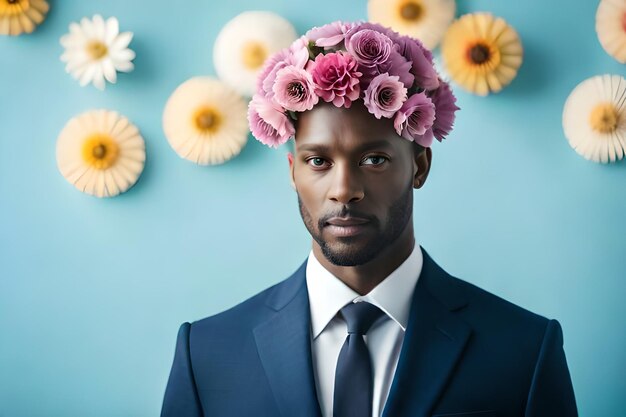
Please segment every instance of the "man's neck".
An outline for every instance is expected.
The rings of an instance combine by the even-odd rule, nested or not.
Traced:
[[[410,255],[414,248],[415,242],[412,224],[409,224],[397,240],[391,245],[386,248],[375,258],[365,264],[354,266],[339,266],[332,263],[324,256],[320,247],[317,242],[313,241],[313,253],[320,264],[356,292],[361,295],[367,294],[403,263]]]

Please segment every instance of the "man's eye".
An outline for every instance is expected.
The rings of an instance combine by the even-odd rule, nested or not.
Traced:
[[[384,163],[384,162],[388,160],[389,159],[383,156],[370,156],[366,158],[365,157],[363,164],[366,165],[380,165]],[[371,161],[372,162],[367,162],[367,161]]]
[[[308,163],[315,167],[322,167],[326,161],[322,158],[318,157],[313,157],[315,158],[310,158],[308,161]]]

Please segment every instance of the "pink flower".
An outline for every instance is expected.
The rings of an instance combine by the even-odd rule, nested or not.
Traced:
[[[355,58],[348,54],[341,51],[335,53],[319,54],[311,64],[310,69],[315,87],[315,93],[327,102],[331,102],[336,106],[350,108],[352,101],[358,100],[360,92],[359,78],[363,74],[358,71],[358,64]]]
[[[315,86],[311,74],[305,70],[292,66],[286,66],[277,72],[275,81],[272,88],[274,93],[274,100],[280,105],[286,109],[292,111],[302,111],[311,110],[314,105],[318,103],[319,98],[314,91]]]
[[[448,83],[439,79],[440,87],[428,93],[428,94],[435,106],[436,114],[435,121],[432,128],[435,138],[441,142],[451,131],[455,120],[455,111],[460,110],[460,108],[455,104],[456,98],[453,94]]]
[[[307,47],[307,41],[305,37],[301,37],[293,42],[291,46],[280,51],[269,57],[261,70],[257,79],[257,92],[261,92],[268,98],[272,98],[274,94],[273,87],[276,77],[277,72],[289,65],[304,69],[309,59],[309,53]]]
[[[256,93],[250,103],[248,109],[248,120],[251,131],[254,137],[262,143],[271,147],[276,148],[280,145],[286,142],[295,135],[295,129],[292,123],[285,114],[283,109],[276,103]]]
[[[352,23],[345,23],[340,21],[336,21],[321,27],[315,27],[308,31],[304,36],[314,42],[316,46],[327,48],[335,47],[337,48],[341,47],[347,32],[355,25]]]
[[[364,103],[368,110],[378,119],[382,117],[390,118],[401,108],[403,103],[407,97],[407,89],[402,82],[400,82],[398,76],[390,76],[387,72],[377,76],[373,79],[365,92]]]
[[[433,132],[431,128],[435,120],[435,106],[429,97],[423,92],[410,96],[403,104],[399,111],[395,113],[394,126],[397,133],[404,138],[416,142],[424,147],[428,147],[432,144],[433,136]]]
[[[412,63],[410,72],[414,75],[416,83],[419,87],[428,90],[436,89],[439,85],[438,75],[433,64],[432,53],[426,49],[420,41],[408,36],[400,36],[398,40],[399,51],[406,59]]]

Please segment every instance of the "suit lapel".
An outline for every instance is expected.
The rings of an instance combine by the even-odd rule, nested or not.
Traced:
[[[456,287],[449,285],[449,277],[430,257],[421,247],[424,261],[421,273],[414,291],[410,315],[396,371],[382,417],[410,416],[423,417],[428,416],[442,392],[451,373],[461,356],[471,332],[471,328],[452,313],[468,304]]]
[[[260,359],[275,398],[283,417],[301,416],[306,417],[321,417],[314,381],[310,338],[310,312],[305,277],[306,261],[285,283],[275,287],[275,291],[268,298],[267,305],[276,311],[270,319],[257,326],[253,331]]]

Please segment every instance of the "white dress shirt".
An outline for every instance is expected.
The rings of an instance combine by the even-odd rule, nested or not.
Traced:
[[[423,258],[417,241],[412,252],[404,262],[367,294],[362,296],[350,288],[321,265],[311,250],[306,267],[306,278],[311,314],[311,333],[313,364],[317,393],[323,417],[332,417],[335,374],[338,356],[347,336],[347,324],[338,312],[348,303],[366,301],[379,307],[385,314],[375,322],[364,338],[372,358],[373,374],[373,398],[372,417],[381,416],[388,396],[400,353],[408,320],[413,292],[422,268]]]

